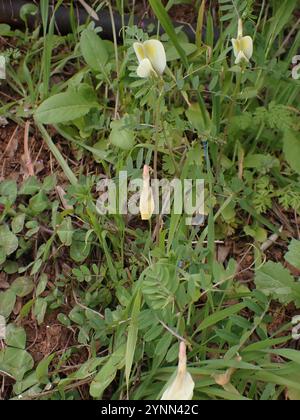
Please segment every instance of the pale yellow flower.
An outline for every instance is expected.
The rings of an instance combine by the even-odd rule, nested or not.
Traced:
[[[253,54],[253,41],[251,37],[249,36],[243,36],[243,24],[241,19],[239,19],[238,30],[238,34],[237,39],[232,39],[232,43],[235,57],[236,57],[235,64],[239,64],[243,62],[249,63],[250,60]]]
[[[149,166],[145,165],[144,167],[143,176],[143,186],[141,191],[140,202],[140,212],[142,220],[150,220],[153,214],[155,207],[154,198],[152,189],[150,185],[150,179]]]
[[[161,400],[192,400],[194,388],[195,384],[190,373],[187,371],[187,367],[186,346],[184,342],[181,342],[179,352],[179,361],[178,365],[177,374],[173,381],[168,387],[162,396]]]
[[[153,74],[162,75],[166,67],[166,55],[165,50],[163,45],[160,41],[156,40],[149,40],[143,43],[139,43],[137,42],[133,44],[134,49],[139,62],[139,65],[137,71],[138,76],[142,78],[148,78]]]

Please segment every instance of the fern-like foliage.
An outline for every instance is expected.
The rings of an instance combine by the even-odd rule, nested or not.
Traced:
[[[238,17],[244,18],[244,20],[248,19],[255,20],[255,15],[253,14],[254,4],[254,0],[219,0],[220,10],[222,13],[221,21],[226,22],[224,21],[229,21]]]

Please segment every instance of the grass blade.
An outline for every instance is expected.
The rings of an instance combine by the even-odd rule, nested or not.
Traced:
[[[139,289],[135,298],[133,307],[131,315],[131,321],[128,330],[128,334],[126,351],[125,364],[125,372],[127,388],[127,392],[128,392],[130,376],[136,347],[138,335],[138,317],[140,312],[141,302],[141,293]]]
[[[39,129],[42,135],[45,142],[52,153],[63,170],[64,173],[70,182],[71,184],[76,185],[78,181],[72,170],[70,168],[68,164],[63,157],[61,153],[52,140],[44,126],[40,124],[36,124]]]
[[[178,38],[174,29],[172,22],[161,1],[162,0],[148,0],[156,16],[160,22],[162,26],[170,38],[174,46],[178,52],[186,69],[188,69],[189,65],[187,57],[185,52],[178,41]]]

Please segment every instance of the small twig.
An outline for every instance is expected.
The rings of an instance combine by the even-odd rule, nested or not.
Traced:
[[[263,243],[260,249],[261,249],[262,253],[263,252],[267,251],[271,246],[275,244],[278,239],[280,235],[275,233],[276,234],[271,235],[266,242]],[[279,231],[281,234],[283,230],[283,226],[281,226],[279,230]]]
[[[91,312],[97,315],[102,319],[106,319],[105,318],[103,315],[96,311],[84,305],[79,302],[76,295],[74,291],[73,290],[73,295],[75,302],[79,307],[83,309]]]
[[[58,194],[62,204],[65,210],[73,210],[73,206],[68,204],[67,200],[66,199],[66,193],[62,187],[58,185],[56,186],[56,190]]]
[[[187,344],[189,344],[186,340],[186,339],[181,336],[165,324],[163,321],[159,320],[159,321],[164,328],[174,336],[181,341]]]
[[[29,176],[35,176],[34,169],[31,158],[29,148],[29,135],[30,123],[28,120],[25,125],[24,140],[24,152],[25,164],[28,171]]]
[[[300,24],[300,18],[299,18],[286,37],[281,46],[278,50],[276,57],[280,56],[282,53],[282,52],[289,42],[295,31],[296,31]]]
[[[94,20],[99,21],[99,19],[98,15],[93,8],[86,3],[85,0],[78,0],[81,4],[83,7],[87,12]]]

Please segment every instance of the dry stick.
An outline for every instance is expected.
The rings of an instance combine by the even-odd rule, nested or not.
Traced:
[[[99,21],[99,19],[98,15],[94,9],[85,2],[85,0],[78,0],[85,9],[90,16],[95,20]]]
[[[182,342],[185,342],[186,344],[190,344],[189,343],[185,338],[181,336],[175,331],[169,327],[161,320],[159,320],[160,324],[169,332],[178,339]]]
[[[270,236],[261,246],[260,250],[263,252],[266,252],[270,247],[274,245],[279,238],[280,236],[280,232],[281,234],[283,230],[283,226],[281,226],[279,230],[279,233],[275,233]]]
[[[29,135],[30,123],[28,120],[25,125],[24,140],[24,150],[25,164],[27,168],[29,176],[35,176],[33,164],[32,163],[30,154],[29,149]]]
[[[73,295],[75,302],[79,307],[83,309],[91,312],[95,314],[101,318],[101,319],[105,319],[105,317],[100,313],[84,305],[79,302],[76,295],[74,291],[73,290]]]
[[[298,20],[292,28],[291,30],[283,42],[276,55],[276,57],[280,55],[282,51],[282,49],[284,49],[288,43],[290,39],[293,35],[294,32],[296,31],[300,24],[300,17]]]

